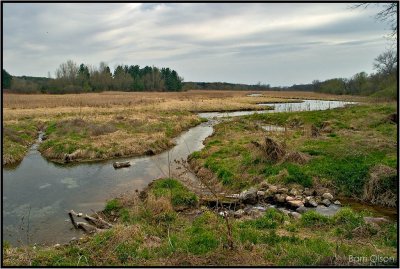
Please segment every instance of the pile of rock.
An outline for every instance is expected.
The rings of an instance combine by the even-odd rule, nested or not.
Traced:
[[[265,183],[263,183],[257,188],[253,187],[238,194],[231,195],[228,197],[237,197],[240,203],[254,205],[258,203],[264,203],[275,204],[286,207],[301,213],[305,212],[309,208],[314,208],[321,205],[328,207],[332,204],[339,206],[342,204],[337,200],[335,200],[333,195],[325,189],[319,189],[317,190],[309,188],[291,188],[281,187]]]

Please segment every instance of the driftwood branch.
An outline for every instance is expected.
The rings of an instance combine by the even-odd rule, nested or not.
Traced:
[[[86,215],[85,215],[84,219],[89,223],[83,222],[76,222],[74,217],[82,217],[81,213],[77,214],[74,210],[70,210],[68,214],[71,221],[75,229],[80,229],[84,231],[86,233],[92,233],[96,232],[100,229],[107,229],[112,227],[112,225],[99,217],[99,219],[94,218],[90,216]]]
[[[94,218],[90,216],[86,215],[85,215],[84,219],[89,223],[94,226],[101,229],[107,229],[112,227],[113,226],[109,223],[101,219]]]

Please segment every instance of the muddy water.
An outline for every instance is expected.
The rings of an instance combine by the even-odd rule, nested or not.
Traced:
[[[59,165],[46,161],[37,150],[37,143],[33,146],[20,164],[14,168],[3,169],[3,239],[14,245],[30,243],[47,244],[61,243],[66,242],[73,237],[79,237],[81,233],[73,229],[68,219],[67,212],[72,209],[76,211],[87,213],[103,209],[106,200],[118,196],[122,193],[144,188],[149,183],[156,178],[168,176],[170,169],[173,174],[176,167],[172,164],[168,170],[168,160],[181,159],[186,159],[189,154],[202,148],[204,139],[213,133],[213,125],[217,122],[211,118],[238,116],[261,112],[259,111],[240,111],[242,112],[219,113],[200,113],[199,116],[210,120],[192,128],[180,136],[175,140],[176,146],[164,153],[149,157],[119,159],[122,161],[126,160],[131,162],[132,167],[115,170],[112,165],[114,160],[101,162],[72,165]],[[265,112],[273,112],[307,110],[318,110],[344,106],[350,102],[324,101],[306,100],[304,105],[299,107],[298,103],[276,104],[266,104],[276,108]]]

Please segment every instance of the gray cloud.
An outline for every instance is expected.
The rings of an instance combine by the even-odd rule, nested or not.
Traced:
[[[106,61],[112,68],[119,63],[144,65],[167,66],[175,69],[188,81],[221,81],[245,83],[255,83],[259,81],[276,85],[286,85],[309,82],[315,79],[325,79],[337,76],[348,77],[360,71],[372,72],[372,63],[374,58],[386,48],[388,42],[382,37],[388,33],[386,25],[375,21],[373,17],[376,12],[376,7],[364,10],[351,10],[348,4],[332,3],[325,4],[231,3],[170,3],[166,4],[106,3],[4,3],[3,31],[4,45],[3,50],[4,68],[15,75],[47,76],[48,70],[53,74],[57,66],[68,59],[97,66],[100,61]]]

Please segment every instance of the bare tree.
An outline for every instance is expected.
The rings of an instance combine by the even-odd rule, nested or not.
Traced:
[[[373,66],[376,71],[377,70],[378,73],[388,75],[395,71],[397,68],[397,53],[393,50],[388,50],[376,57]]]
[[[396,40],[397,40],[397,20],[398,6],[398,2],[380,3],[371,3],[365,2],[367,3],[359,3],[352,6],[352,8],[364,8],[364,9],[370,6],[371,5],[375,5],[380,7],[380,11],[375,15],[375,19],[383,22],[387,22],[390,26],[391,32],[390,36]]]
[[[62,63],[56,71],[56,76],[58,79],[75,80],[77,76],[79,69],[76,63],[71,60],[69,60],[65,63]]]

